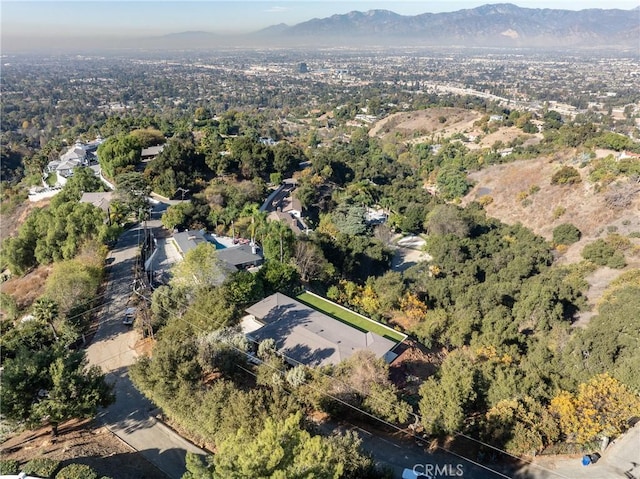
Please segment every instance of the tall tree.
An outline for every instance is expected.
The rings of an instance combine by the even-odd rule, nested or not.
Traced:
[[[551,411],[558,416],[562,432],[570,439],[582,444],[596,439],[601,436],[615,436],[625,431],[629,426],[629,421],[640,414],[640,397],[628,389],[624,384],[605,373],[596,376],[586,383],[580,384],[577,394],[573,394],[563,391],[551,400]]]
[[[302,414],[298,413],[280,422],[267,417],[263,429],[257,436],[248,434],[246,430],[240,429],[236,435],[231,437],[220,444],[218,451],[214,457],[215,477],[223,477],[231,479],[244,479],[254,477],[270,477],[276,479],[312,477],[327,479],[331,478],[338,479],[344,471],[344,464],[337,461],[332,443],[320,436],[312,436],[301,428]]]
[[[173,267],[173,283],[180,285],[185,285],[196,289],[216,286],[222,283],[224,279],[224,267],[218,257],[215,247],[207,242],[199,244],[185,254],[184,260]]]
[[[98,408],[108,406],[114,399],[111,388],[105,381],[104,376],[97,366],[88,367],[84,351],[71,351],[64,347],[58,346],[51,349],[35,352],[23,349],[21,354],[4,362],[3,383],[0,402],[3,417],[13,421],[25,421],[30,424],[39,424],[45,420],[52,426],[52,435],[57,435],[59,426],[62,422],[75,418],[87,418],[96,414]]]

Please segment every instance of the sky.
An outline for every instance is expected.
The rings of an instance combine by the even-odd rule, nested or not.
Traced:
[[[64,38],[98,36],[138,37],[190,31],[203,31],[221,33],[247,33],[280,23],[291,25],[315,18],[322,18],[355,10],[385,9],[404,15],[414,15],[428,12],[434,13],[471,8],[490,3],[513,3],[521,7],[536,8],[559,8],[571,10],[579,10],[585,8],[610,8],[631,9],[640,5],[640,0],[453,0],[428,1],[314,0],[277,1],[265,0],[243,1],[206,0],[181,2],[160,0],[126,1],[61,1],[49,0],[33,1],[25,0],[13,1],[1,0],[0,5],[2,38]]]

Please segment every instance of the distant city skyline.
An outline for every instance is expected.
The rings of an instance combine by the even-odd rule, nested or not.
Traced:
[[[248,33],[281,23],[292,25],[316,18],[322,18],[357,10],[386,9],[402,15],[448,12],[476,7],[487,4],[507,2],[474,0],[428,1],[389,1],[373,0],[326,1],[310,0],[282,1],[261,0],[247,1],[214,1],[208,0],[184,2],[150,0],[130,2],[84,1],[58,1],[52,0],[28,1],[2,1],[0,7],[2,34],[3,39],[29,39],[33,41],[46,38],[59,39],[98,37],[140,37],[192,31],[202,31],[218,33]],[[578,10],[589,8],[616,8],[628,10],[640,6],[640,0],[613,0],[606,2],[599,0],[520,0],[509,2],[521,7]]]

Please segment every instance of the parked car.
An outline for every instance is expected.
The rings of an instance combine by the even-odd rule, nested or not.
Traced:
[[[129,325],[127,326],[133,325],[134,319],[135,321],[136,312],[136,308],[134,307],[127,307],[125,311],[123,322],[124,325]]]
[[[431,477],[424,474],[417,473],[412,469],[405,468],[402,475],[402,479],[431,479]]]

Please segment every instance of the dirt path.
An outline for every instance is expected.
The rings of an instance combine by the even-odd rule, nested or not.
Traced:
[[[589,283],[589,288],[586,294],[590,307],[590,311],[586,311],[579,314],[577,320],[571,325],[574,327],[578,327],[583,328],[587,326],[591,318],[597,314],[596,306],[599,300],[610,283],[618,277],[623,271],[618,269],[614,269],[606,267],[602,267],[584,279]]]

